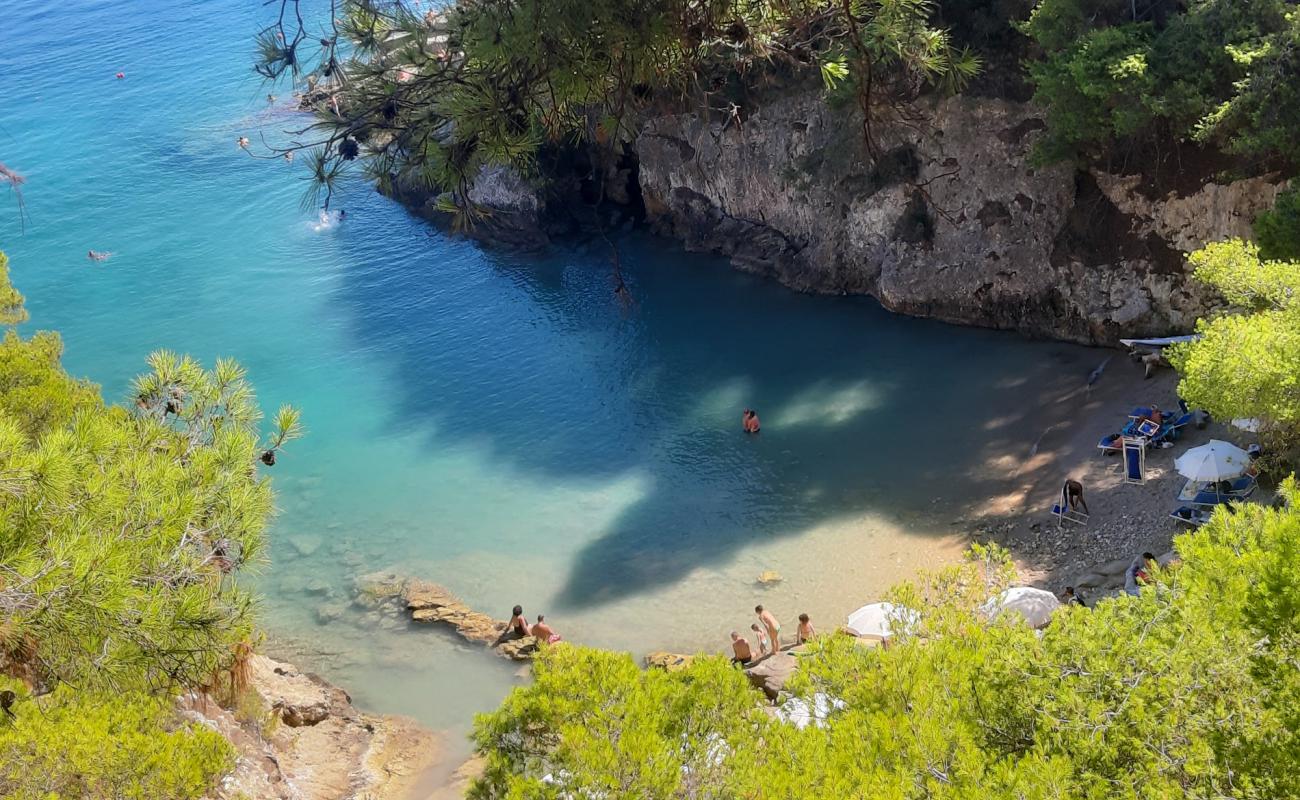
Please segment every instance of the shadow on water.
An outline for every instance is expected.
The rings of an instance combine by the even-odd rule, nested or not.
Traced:
[[[743,547],[850,515],[924,513],[938,497],[976,497],[989,479],[982,460],[1010,443],[1027,451],[1040,432],[1033,429],[1038,399],[1076,387],[1093,364],[1085,348],[1025,341],[1015,336],[898,317],[865,298],[808,297],[733,271],[720,259],[683,253],[667,242],[633,234],[621,244],[635,307],[622,310],[613,297],[603,250],[574,247],[529,260],[452,246],[453,257],[435,266],[415,252],[376,259],[372,250],[353,259],[339,297],[354,321],[356,338],[392,367],[391,433],[426,433],[429,448],[471,446],[486,451],[508,483],[511,471],[546,482],[598,485],[634,475],[645,492],[580,549],[559,599],[570,607],[598,604],[671,584],[698,567],[724,563]],[[749,405],[759,410],[765,430],[755,437],[740,432],[741,410]]]

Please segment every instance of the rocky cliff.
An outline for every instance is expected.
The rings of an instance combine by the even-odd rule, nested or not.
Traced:
[[[874,295],[886,308],[902,313],[1091,344],[1112,344],[1119,338],[1188,332],[1216,301],[1190,280],[1185,254],[1209,241],[1250,236],[1252,219],[1271,204],[1282,185],[1275,175],[1215,184],[1204,164],[1175,170],[1174,189],[1162,189],[1141,170],[1122,175],[1061,165],[1039,169],[1030,164],[1031,149],[1046,124],[1032,105],[1011,100],[963,96],[924,103],[924,123],[878,130],[880,153],[868,159],[856,110],[829,105],[819,85],[773,92],[753,102],[748,116],[722,119],[693,112],[652,115],[647,118],[624,161],[600,177],[580,153],[580,167],[552,177],[549,193],[505,169],[483,169],[470,196],[490,213],[469,233],[490,242],[533,248],[579,228],[573,208],[602,180],[606,199],[642,210],[654,230],[683,242],[687,248],[726,255],[736,268],[767,276],[801,292]],[[411,191],[400,198],[432,220],[445,219],[434,196]]]
[[[415,795],[421,781],[443,755],[441,738],[408,718],[365,713],[355,708],[344,691],[311,674],[299,672],[294,666],[255,654],[249,664],[249,691],[256,700],[259,719],[224,708],[202,693],[188,693],[179,701],[184,716],[219,731],[236,749],[236,766],[214,793],[217,800],[404,800]]]
[[[1213,239],[1248,235],[1254,214],[1271,205],[1279,186],[1265,177],[1231,184],[1200,183],[1187,192],[1153,196],[1140,177],[1076,171],[1068,165],[1036,170],[1029,163],[1030,148],[1045,124],[1029,104],[985,98],[948,98],[927,106],[928,125],[886,132],[881,156],[872,163],[865,158],[860,128],[849,111],[833,109],[812,89],[768,98],[744,121],[709,121],[692,112],[649,119],[636,142],[640,186],[648,218],[659,231],[681,239],[689,248],[722,253],[738,268],[769,276],[801,291],[872,295],[897,312],[1087,343],[1112,343],[1121,336],[1161,335],[1190,329],[1213,301],[1189,281],[1183,253]]]

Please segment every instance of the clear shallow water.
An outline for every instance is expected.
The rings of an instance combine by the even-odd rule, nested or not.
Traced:
[[[962,545],[951,524],[958,503],[994,491],[987,465],[1012,444],[1026,451],[1039,432],[1029,420],[1046,390],[1077,385],[1095,360],[1085,350],[894,317],[867,300],[802,296],[734,272],[718,259],[683,254],[667,242],[633,235],[622,242],[635,308],[623,310],[612,298],[603,249],[573,245],[536,258],[494,254],[436,232],[357,182],[343,189],[347,223],[321,230],[300,206],[303,169],[241,154],[234,140],[299,124],[248,70],[252,37],[265,12],[259,3],[21,2],[0,12],[9,35],[0,51],[0,160],[27,175],[27,229],[21,234],[14,202],[0,204],[0,240],[37,326],[63,332],[68,369],[101,382],[109,399],[121,399],[149,351],[166,347],[202,357],[234,356],[248,367],[266,408],[290,401],[302,407],[309,433],[274,468],[282,512],[272,528],[272,562],[262,573],[265,627],[306,666],[345,683],[361,704],[463,731],[472,713],[492,707],[515,679],[514,668],[441,634],[347,608],[348,589],[355,575],[386,568],[444,583],[476,606],[503,615],[515,601],[547,616],[569,639],[642,652],[660,647],[721,649],[728,628],[747,628],[757,600],[788,620],[806,610],[825,628],[914,568],[952,556]],[[740,410],[759,408],[765,429],[757,438],[740,434]],[[770,590],[753,585],[762,570],[777,569],[787,580]],[[90,248],[114,252],[104,264],[86,260]],[[320,608],[343,610],[342,618],[320,625]]]

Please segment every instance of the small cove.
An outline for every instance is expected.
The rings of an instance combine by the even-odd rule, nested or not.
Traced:
[[[728,629],[747,627],[755,601],[789,619],[804,610],[825,627],[915,569],[956,556],[964,542],[956,513],[991,493],[990,462],[1035,440],[1039,399],[1078,385],[1097,360],[1087,349],[895,317],[867,299],[802,296],[635,232],[620,240],[634,305],[626,309],[613,299],[604,249],[574,241],[537,257],[491,252],[435,231],[357,181],[343,188],[348,222],[321,230],[300,206],[302,169],[248,158],[235,138],[300,124],[247,68],[260,10],[211,2],[162,11],[142,2],[82,4],[74,11],[23,0],[10,12],[14,41],[0,57],[3,160],[29,177],[25,231],[10,198],[0,210],[0,241],[34,318],[25,330],[55,328],[65,336],[67,368],[101,383],[109,401],[121,401],[149,351],[166,347],[208,360],[229,354],[248,367],[266,409],[288,401],[302,407],[309,436],[292,446],[274,470],[281,512],[271,529],[271,561],[260,573],[265,629],[301,664],[345,685],[363,707],[414,715],[433,727],[465,731],[474,712],[490,709],[515,680],[515,668],[438,632],[373,618],[347,604],[354,577],[391,569],[443,583],[476,607],[502,616],[516,602],[547,616],[567,639],[626,650],[722,648]],[[740,409],[757,407],[765,428],[757,438],[740,434]],[[770,568],[786,580],[760,589],[753,579]],[[89,248],[115,253],[102,265],[85,259]]]

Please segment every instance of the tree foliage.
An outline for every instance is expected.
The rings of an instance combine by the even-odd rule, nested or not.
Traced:
[[[987,620],[979,606],[1014,577],[998,554],[931,574],[894,591],[893,599],[921,611],[921,625],[887,649],[864,649],[845,636],[822,637],[800,658],[801,668],[787,689],[816,710],[821,695],[821,723],[801,729],[763,713],[759,696],[721,657],[699,657],[682,673],[641,672],[626,657],[565,646],[549,648],[538,663],[536,684],[515,690],[499,710],[477,720],[475,738],[490,766],[472,794],[476,798],[555,797],[732,798],[736,797],[1007,798],[1222,797],[1263,798],[1297,795],[1297,658],[1300,654],[1300,512],[1252,506],[1233,515],[1219,514],[1201,531],[1177,539],[1182,564],[1161,573],[1138,597],[1123,595],[1087,607],[1065,606],[1041,636],[1013,620]]]
[[[867,147],[874,152],[873,123],[912,118],[907,105],[927,86],[957,90],[978,70],[978,58],[952,45],[946,32],[931,24],[935,0],[748,0],[744,2],[677,0],[460,0],[441,14],[419,15],[404,3],[391,0],[347,0],[338,19],[320,38],[320,57],[311,65],[303,57],[317,39],[305,36],[295,0],[282,1],[280,21],[262,33],[259,72],[268,77],[296,74],[330,95],[319,123],[290,147],[312,150],[311,168],[327,203],[330,185],[344,163],[362,158],[381,185],[447,192],[454,207],[470,210],[469,183],[485,165],[508,164],[532,175],[544,153],[569,146],[592,146],[608,160],[636,135],[637,115],[663,100],[694,102],[738,125],[748,110],[736,84],[778,71],[821,75],[828,86],[855,95],[863,111]],[[352,59],[339,58],[341,42],[350,44]]]
[[[23,340],[11,329],[0,344],[0,612],[0,667],[40,688],[68,681],[82,688],[195,687],[232,662],[235,645],[251,636],[252,595],[237,582],[238,569],[261,558],[264,526],[272,508],[271,489],[256,467],[260,456],[298,434],[296,411],[283,408],[268,442],[259,441],[257,405],[241,368],[226,360],[207,372],[190,359],[159,353],[149,359],[153,370],[138,380],[136,402],[130,409],[105,405],[93,385],[69,377],[58,364],[62,346],[56,334],[44,333]],[[5,280],[0,292],[13,291]]]
[[[0,686],[12,686],[19,698],[13,706],[13,716],[0,719],[0,796],[14,800],[137,800],[184,800],[205,796],[217,779],[233,766],[232,746],[216,732],[199,725],[176,721],[169,700],[135,692],[113,693],[79,692],[65,685],[42,697],[29,697],[20,683],[0,681]]]
[[[1254,221],[1254,232],[1259,245],[1261,256],[1268,259],[1300,261],[1300,188],[1293,186],[1278,193],[1272,208],[1261,213]]]
[[[1300,440],[1300,336],[1300,262],[1261,260],[1259,248],[1251,243],[1236,240],[1212,244],[1190,255],[1197,279],[1218,291],[1233,306],[1225,313],[1198,323],[1199,339],[1172,349],[1169,356],[1182,375],[1179,392],[1188,402],[1204,408],[1220,418],[1259,418],[1267,425],[1265,436],[1277,436],[1278,451]]]
[[[1036,90],[1035,100],[1047,109],[1049,128],[1036,153],[1041,162],[1096,157],[1106,151],[1194,140],[1214,144],[1225,150],[1259,158],[1292,158],[1299,152],[1291,133],[1300,121],[1300,101],[1295,94],[1297,17],[1286,0],[1190,0],[1184,4],[1166,0],[1041,0],[1022,27],[1040,48],[1040,55],[1027,66]]]

